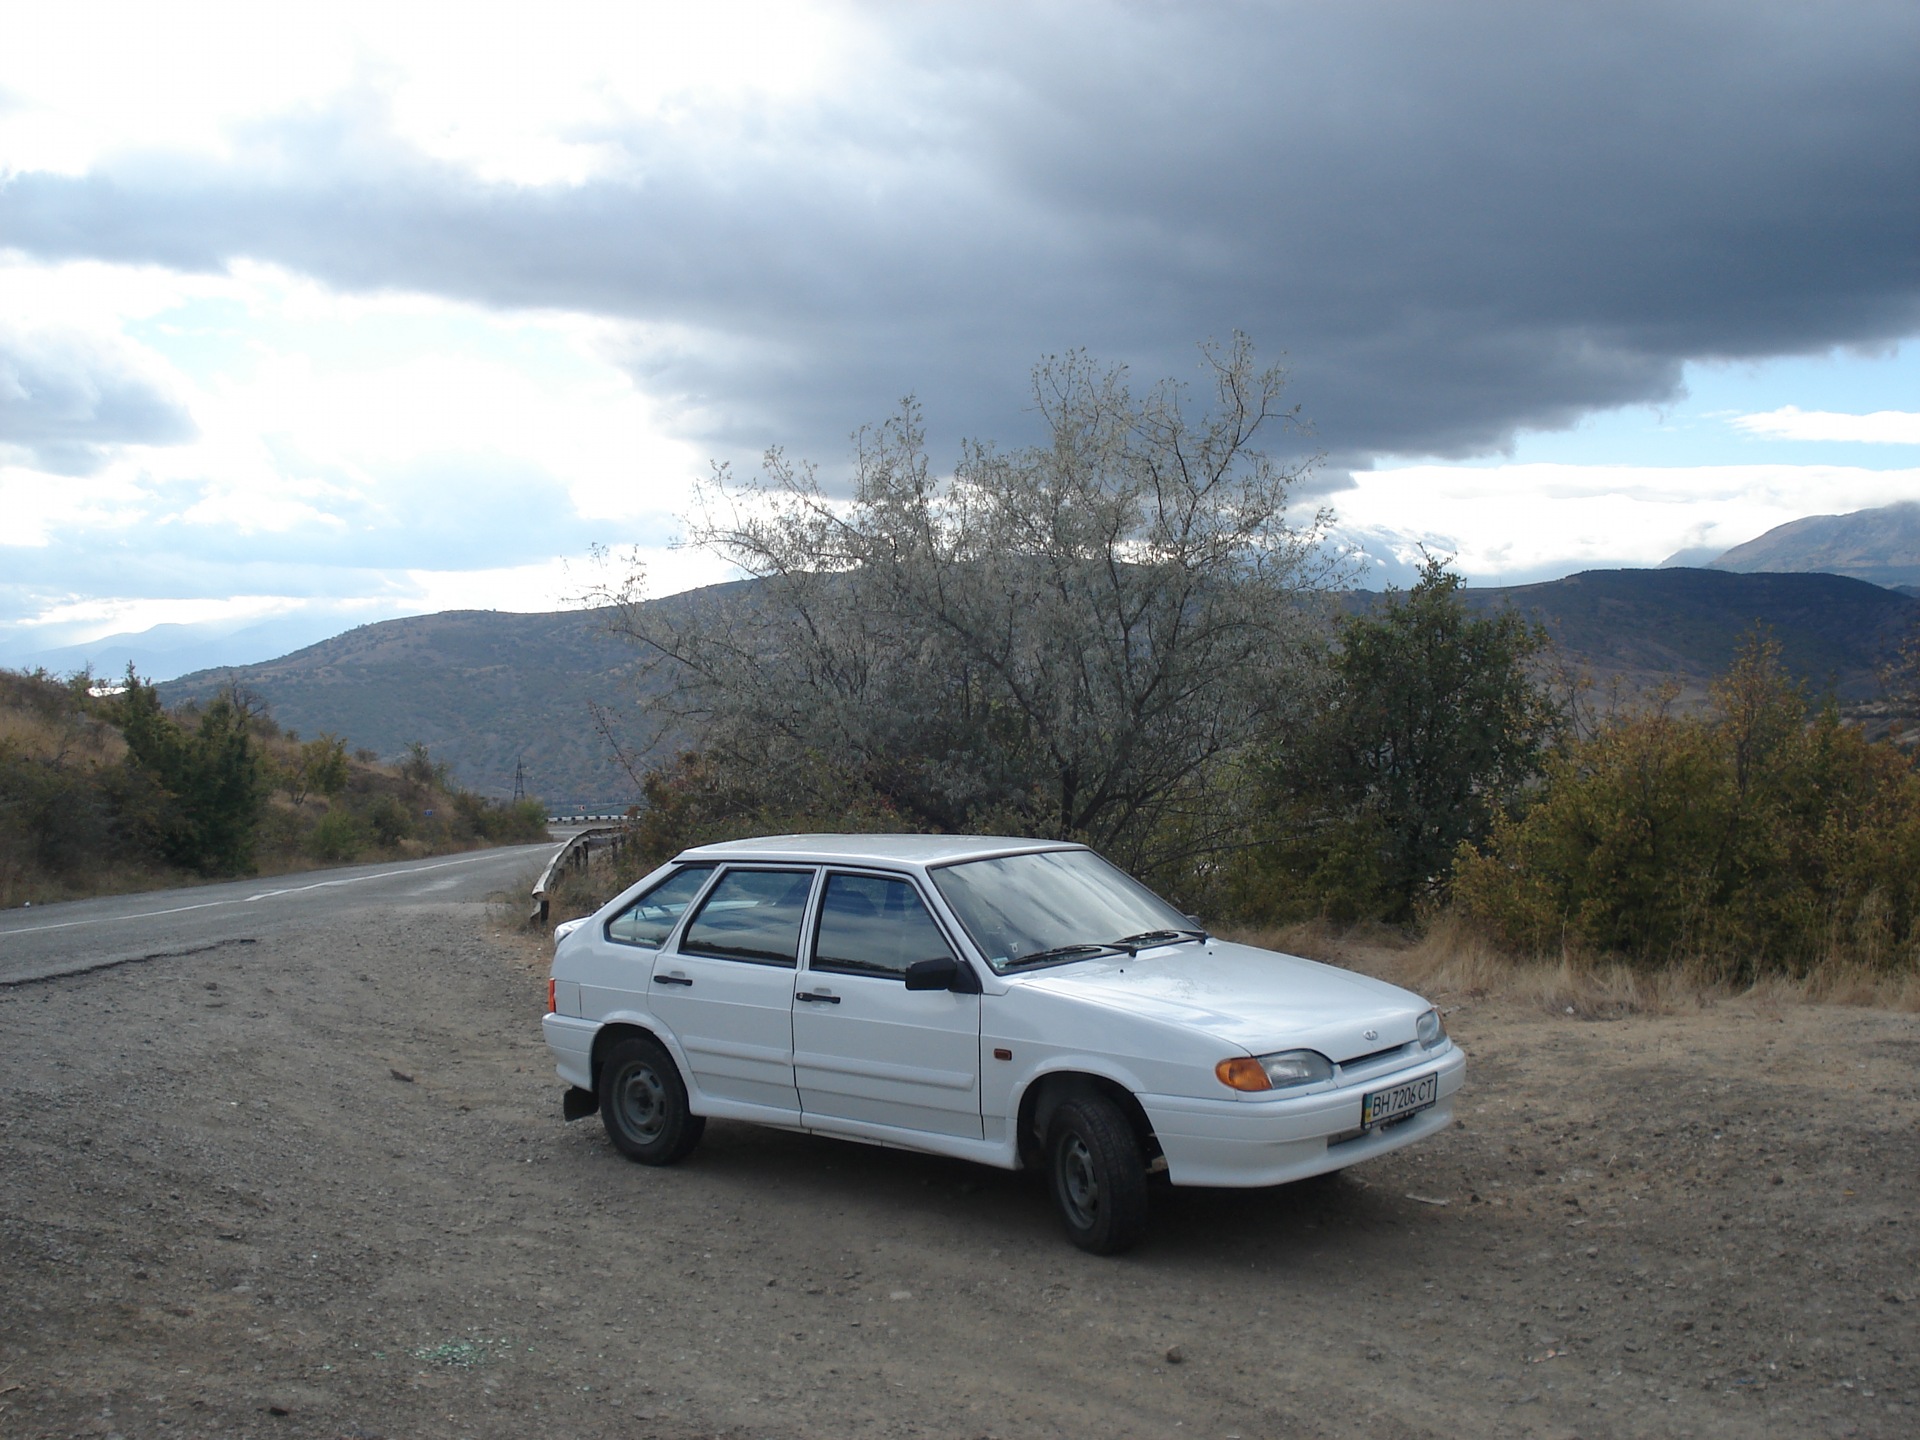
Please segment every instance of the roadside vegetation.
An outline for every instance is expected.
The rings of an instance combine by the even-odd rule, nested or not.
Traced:
[[[545,838],[544,811],[537,801],[505,806],[458,789],[422,745],[413,745],[397,765],[380,764],[370,752],[351,753],[342,737],[324,734],[307,740],[281,729],[261,704],[230,690],[200,705],[167,711],[152,687],[130,674],[121,686],[101,687],[87,674],[66,679],[0,670],[0,907],[179,884],[197,879],[284,872],[324,864],[406,857]]]
[[[671,726],[698,743],[647,772],[621,864],[570,881],[574,913],[691,843],[781,831],[914,830],[1042,835],[1088,841],[1215,925],[1337,951],[1341,934],[1393,935],[1394,962],[1484,985],[1490,967],[1532,974],[1543,993],[1649,998],[1671,983],[1808,985],[1836,994],[1920,974],[1920,782],[1910,753],[1842,721],[1833,705],[1791,683],[1768,636],[1750,634],[1705,711],[1680,712],[1669,695],[1597,709],[1559,669],[1546,634],[1521,614],[1470,614],[1457,575],[1430,557],[1414,587],[1359,605],[1320,557],[1324,515],[1295,516],[1288,499],[1313,462],[1278,462],[1261,447],[1298,424],[1280,399],[1284,378],[1241,341],[1204,351],[1204,405],[1172,381],[1135,396],[1124,376],[1075,354],[1038,367],[1032,393],[1047,436],[1021,451],[970,442],[946,477],[931,463],[915,406],[860,436],[846,496],[776,450],[748,482],[717,470],[687,534],[759,581],[674,610],[642,605],[643,574],[603,597],[668,693]],[[1911,689],[1920,649],[1889,674],[1889,693]]]

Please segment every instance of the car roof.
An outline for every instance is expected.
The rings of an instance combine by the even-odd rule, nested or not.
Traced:
[[[677,856],[676,860],[745,860],[804,861],[820,863],[886,863],[925,866],[1018,853],[1086,848],[1075,843],[1016,837],[914,834],[794,834],[734,840],[690,848]]]

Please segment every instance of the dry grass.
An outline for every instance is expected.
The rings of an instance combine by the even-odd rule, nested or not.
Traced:
[[[119,761],[126,753],[125,742],[117,732],[102,724],[69,718],[52,718],[33,710],[20,707],[0,707],[0,744],[10,744],[27,758],[49,762],[59,760],[67,763],[110,764]]]
[[[1825,1003],[1898,1010],[1911,1013],[1920,1012],[1920,972],[1889,972],[1849,963],[1836,963],[1823,967],[1803,980],[1785,983],[1795,998]],[[1768,986],[1776,982],[1761,982]]]
[[[1448,912],[1416,936],[1375,923],[1343,928],[1318,921],[1263,929],[1222,928],[1223,937],[1320,960],[1408,986],[1444,1007],[1491,996],[1535,1005],[1549,1013],[1595,1019],[1648,1014],[1660,1015],[1707,1006],[1721,999],[1742,995],[1766,1005],[1819,1003],[1920,1013],[1920,972],[1880,970],[1853,963],[1829,963],[1805,977],[1768,976],[1749,986],[1731,984],[1704,963],[1654,971],[1572,955],[1524,957],[1502,950]]]

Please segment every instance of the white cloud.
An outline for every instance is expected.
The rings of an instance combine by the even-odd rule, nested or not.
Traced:
[[[1920,412],[1885,410],[1864,414],[1823,411],[1805,411],[1790,405],[1771,411],[1734,417],[1730,423],[1746,433],[1795,440],[1920,445]]]
[[[705,552],[661,546],[623,548],[600,564],[587,557],[557,558],[537,564],[482,571],[408,571],[404,583],[411,589],[406,610],[392,613],[427,613],[448,609],[496,609],[512,611],[547,611],[579,603],[601,586],[618,587],[635,564],[645,571],[644,595],[656,596],[739,578],[738,572]]]
[[[168,623],[246,622],[308,611],[341,615],[347,623],[443,608],[552,609],[583,590],[563,556],[583,556],[590,542],[648,545],[655,593],[725,577],[702,559],[664,550],[706,458],[669,433],[631,371],[637,331],[630,323],[563,311],[503,311],[411,292],[344,295],[277,267],[243,262],[228,272],[188,276],[96,262],[46,265],[0,251],[0,343],[0,376],[20,382],[0,395],[0,611],[9,651]],[[51,395],[42,372],[8,356],[68,356],[74,396],[120,396],[101,377],[133,377],[179,412],[168,443],[142,443],[137,428],[89,424],[98,457],[79,474],[53,475],[51,452],[31,446],[20,401],[29,388]]]
[[[53,477],[25,466],[0,463],[0,512],[6,519],[0,526],[0,547],[35,548],[47,547],[61,530],[109,534],[133,522],[144,509],[144,493],[130,467],[123,464],[88,477]]]
[[[798,6],[783,0],[713,0],[691,7],[674,0],[576,0],[539,11],[505,3],[431,4],[341,0],[318,6],[261,5],[239,0],[153,6],[102,0],[67,0],[56,6],[14,7],[0,24],[0,89],[11,103],[0,113],[0,170],[81,174],[113,154],[160,150],[229,159],[257,138],[247,128],[266,118],[316,112],[336,97],[353,93],[386,109],[394,133],[425,154],[463,167],[482,180],[523,184],[576,183],[620,165],[621,151],[601,138],[637,116],[667,120],[691,106],[791,100],[821,92],[842,76],[859,44],[853,17],[839,4]]]
[[[1329,497],[1342,527],[1403,561],[1417,555],[1419,546],[1454,557],[1457,570],[1479,583],[1615,565],[1656,565],[1674,552],[1695,548],[1726,549],[1807,514],[1845,512],[1920,497],[1920,469],[1879,470],[1834,466],[1748,465],[1661,467],[1535,463],[1491,466],[1414,466],[1356,474],[1355,488]]]
[[[58,640],[45,643],[82,643],[117,632],[144,630],[160,624],[201,624],[226,621],[241,623],[293,612],[298,603],[278,596],[247,595],[222,598],[169,600],[92,597],[54,606],[35,618],[34,628],[56,633]]]
[[[60,324],[60,353],[84,356],[185,408],[201,430],[196,440],[165,446],[119,446],[99,485],[28,497],[4,541],[34,544],[51,515],[76,512],[92,495],[111,490],[123,504],[143,485],[192,484],[201,508],[184,516],[272,531],[325,522],[329,505],[349,497],[371,498],[395,476],[436,464],[445,471],[472,457],[552,477],[581,516],[618,524],[676,512],[705,456],[666,433],[655,405],[620,362],[636,348],[629,324],[562,312],[501,312],[415,293],[343,296],[274,267],[243,264],[227,275],[178,277],[149,268],[97,264],[39,265],[17,256],[0,258],[0,305],[13,323]],[[10,488],[31,490],[29,456],[11,453]]]

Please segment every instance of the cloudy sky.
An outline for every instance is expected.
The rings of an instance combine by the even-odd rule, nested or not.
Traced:
[[[591,545],[639,546],[660,592],[715,577],[709,561],[669,548],[693,478],[777,442],[836,473],[854,431],[914,391],[947,458],[962,435],[1027,440],[1026,372],[1041,355],[1081,346],[1145,379],[1193,373],[1196,342],[1240,330],[1287,366],[1324,463],[1311,495],[1386,561],[1429,543],[1486,584],[1732,546],[1786,520],[1920,495],[1920,7],[1901,3],[1238,3],[398,5],[91,5],[69,0],[0,17],[0,660],[161,623],[273,627],[236,646],[316,637],[367,619],[457,606],[549,609],[586,585]]]

